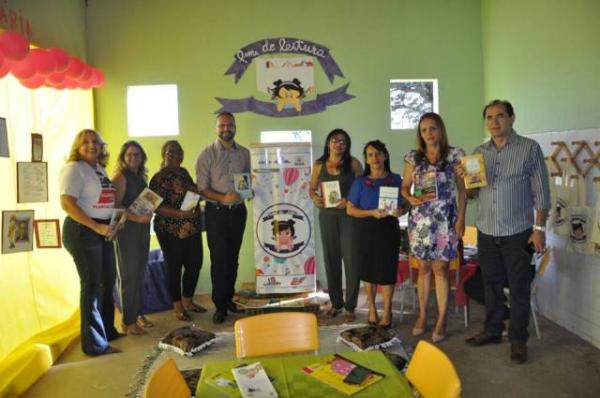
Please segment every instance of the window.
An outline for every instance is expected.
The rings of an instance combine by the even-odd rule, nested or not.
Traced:
[[[311,131],[309,130],[299,130],[295,131],[261,131],[261,143],[270,143],[293,142],[305,142],[310,143],[312,142]]]
[[[128,86],[127,91],[127,101],[128,133],[130,137],[151,136],[171,136],[179,134],[178,106],[177,91],[177,85],[173,84],[165,85],[152,85]]]

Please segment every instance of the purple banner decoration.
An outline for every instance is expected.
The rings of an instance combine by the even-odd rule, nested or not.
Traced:
[[[309,41],[292,38],[271,38],[258,41],[250,44],[242,48],[234,55],[235,61],[226,72],[225,75],[235,74],[235,83],[237,84],[240,79],[255,58],[266,54],[287,53],[304,54],[316,57],[331,83],[333,83],[335,76],[344,77],[341,70],[332,57],[328,48],[319,44]]]
[[[216,114],[223,112],[237,113],[249,111],[254,113],[272,117],[287,117],[302,116],[322,112],[329,106],[339,104],[353,98],[353,95],[346,93],[349,83],[333,91],[322,94],[318,94],[315,100],[302,103],[302,110],[299,112],[294,109],[285,109],[278,113],[275,103],[257,100],[253,97],[249,97],[241,99],[236,99],[216,98],[223,106],[214,113]]]

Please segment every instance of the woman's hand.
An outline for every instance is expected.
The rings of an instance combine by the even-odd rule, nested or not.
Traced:
[[[381,209],[373,209],[371,212],[372,217],[379,219],[386,217],[388,214],[385,210]]]
[[[389,216],[396,217],[394,218],[399,218],[402,214],[402,210],[401,208],[397,208],[393,210],[389,213]]]
[[[95,223],[93,230],[98,234],[102,236],[106,237],[112,234],[113,232],[109,225],[100,223]]]
[[[318,207],[324,207],[324,199],[319,195],[316,194],[312,195],[312,200],[314,204]]]
[[[463,164],[462,163],[458,163],[454,168],[454,172],[459,178],[464,179],[464,178],[466,174],[466,170]]]
[[[338,203],[336,206],[337,209],[345,209],[347,205],[347,200],[346,198],[342,198]]]
[[[179,213],[179,217],[180,219],[193,218],[195,215],[195,208],[187,211],[180,210]]]
[[[463,219],[457,219],[456,223],[455,224],[455,230],[458,237],[458,238],[462,238],[464,236],[465,228],[465,220]]]
[[[411,196],[406,196],[406,200],[413,206],[418,206],[423,203],[423,200],[421,198],[410,195]]]

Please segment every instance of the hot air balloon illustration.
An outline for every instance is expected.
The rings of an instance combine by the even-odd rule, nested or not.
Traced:
[[[315,270],[316,266],[315,258],[316,257],[312,256],[305,261],[304,266],[304,273],[307,274],[315,274]]]
[[[294,184],[298,178],[300,174],[299,170],[296,168],[285,168],[283,171],[284,183],[285,181],[286,186],[290,186]]]

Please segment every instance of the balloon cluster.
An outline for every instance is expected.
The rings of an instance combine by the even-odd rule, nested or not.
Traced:
[[[60,48],[36,48],[30,49],[29,42],[22,36],[14,32],[5,31],[0,34],[0,78],[4,78],[10,71],[26,88],[35,89],[43,86],[58,89],[89,89],[101,86],[104,82],[104,74],[98,69],[94,68],[78,58],[70,55],[64,50]]]

